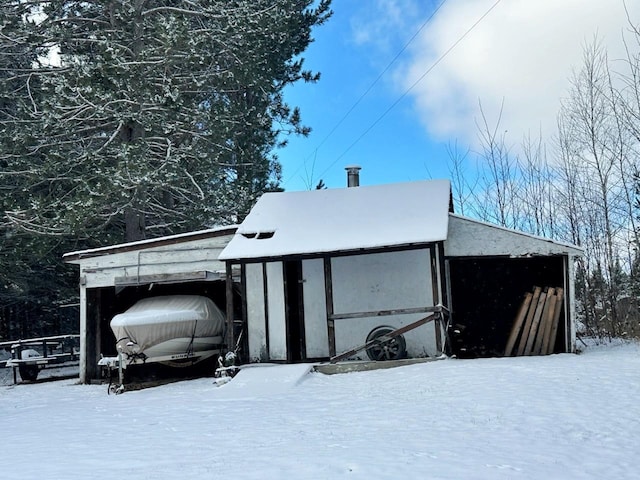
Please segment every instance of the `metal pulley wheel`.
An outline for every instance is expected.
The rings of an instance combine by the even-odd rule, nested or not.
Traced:
[[[406,357],[406,343],[404,337],[400,334],[389,339],[380,341],[375,343],[366,349],[367,356],[372,360],[378,361],[385,360],[394,360]],[[388,326],[380,326],[373,329],[368,335],[366,341],[368,343],[376,340],[394,331],[395,328]]]

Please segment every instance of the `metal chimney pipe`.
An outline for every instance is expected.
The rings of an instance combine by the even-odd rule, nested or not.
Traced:
[[[347,172],[347,187],[359,187],[359,172],[362,168],[358,165],[350,165],[345,167],[345,169]]]

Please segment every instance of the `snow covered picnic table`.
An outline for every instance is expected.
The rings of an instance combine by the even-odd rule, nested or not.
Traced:
[[[18,476],[22,479],[103,479],[124,478],[148,479],[203,478],[264,479],[550,479],[636,479],[640,471],[640,345],[630,343],[591,347],[580,355],[564,354],[548,356],[437,361],[384,370],[332,375],[309,373],[310,365],[255,366],[243,370],[229,383],[218,388],[209,377],[108,397],[104,386],[76,384],[70,381],[0,387],[0,416],[3,432],[11,432],[0,453],[0,469],[7,478]],[[51,442],[50,433],[65,441]]]

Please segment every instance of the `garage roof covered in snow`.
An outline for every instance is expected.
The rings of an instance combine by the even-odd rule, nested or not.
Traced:
[[[448,213],[452,210],[449,180],[429,180],[412,182],[360,187],[290,192],[266,193],[260,198],[220,256],[219,260],[237,260],[324,253],[437,242],[447,239],[448,223]]]

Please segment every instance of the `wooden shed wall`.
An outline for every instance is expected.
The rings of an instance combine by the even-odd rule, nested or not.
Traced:
[[[304,354],[301,359],[325,358],[362,344],[371,330],[381,325],[401,327],[424,316],[422,312],[402,313],[403,310],[417,310],[434,306],[441,297],[438,269],[438,263],[433,263],[432,248],[425,247],[408,250],[390,251],[300,260],[301,264],[302,306],[304,325],[299,334],[303,336]],[[251,361],[291,361],[294,356],[290,350],[297,347],[296,341],[290,338],[292,329],[290,314],[298,307],[290,303],[285,295],[286,283],[287,261],[243,264],[245,271],[249,356]],[[431,323],[405,334],[409,356],[437,355],[440,343],[435,325]],[[333,353],[330,323],[336,338]],[[358,358],[364,359],[367,354],[361,353]],[[327,283],[327,272],[331,281]]]

